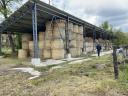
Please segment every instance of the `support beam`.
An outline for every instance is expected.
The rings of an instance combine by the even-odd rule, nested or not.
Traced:
[[[38,44],[37,29],[37,11],[36,6],[37,8],[36,3],[37,2],[34,2],[32,10],[32,18],[33,32],[33,39],[34,47],[33,45],[34,49],[34,55],[31,62],[32,62],[33,66],[34,65],[40,64],[39,49]]]
[[[0,57],[2,54],[2,32],[0,32]]]
[[[95,49],[95,45],[96,41],[95,43],[96,35],[96,31],[94,27],[93,30],[93,52]]]
[[[87,32],[86,34],[85,24],[83,27],[83,41],[84,39],[83,44],[83,51],[82,49],[84,55],[85,53],[86,55],[86,36]]]
[[[67,57],[66,55],[67,59],[70,59],[71,57],[69,44],[70,43],[69,36],[69,17],[67,15],[66,25],[66,29],[65,27],[66,31],[65,29],[66,39],[66,51]]]

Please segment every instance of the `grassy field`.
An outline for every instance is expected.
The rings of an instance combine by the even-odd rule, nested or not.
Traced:
[[[0,64],[0,96],[128,96],[128,83],[124,82],[123,73],[123,67],[124,66],[120,65],[120,76],[119,80],[114,80],[113,68],[112,59],[111,55],[107,55],[100,58],[95,57],[91,57],[93,58],[93,60],[85,62],[80,63],[82,64],[68,64],[66,63],[62,65],[62,68],[55,69],[51,68],[54,66],[41,67],[35,68],[37,70],[43,73],[40,77],[33,80],[28,80],[31,74],[14,71],[6,70],[13,67],[27,66],[31,66],[26,64],[22,64],[22,61],[20,61],[16,59],[11,59],[7,58],[5,59],[1,59]],[[101,65],[101,68],[96,66]]]

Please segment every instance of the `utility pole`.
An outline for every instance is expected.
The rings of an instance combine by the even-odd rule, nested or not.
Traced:
[[[51,5],[52,0],[49,0],[49,5]]]

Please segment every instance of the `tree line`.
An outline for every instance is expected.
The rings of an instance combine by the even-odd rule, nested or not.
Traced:
[[[128,34],[127,33],[122,31],[121,28],[115,28],[111,25],[107,22],[109,21],[107,21],[103,22],[100,26],[102,28],[110,35],[112,36],[112,40],[111,40],[114,46],[115,45],[119,46],[124,45],[128,45]]]

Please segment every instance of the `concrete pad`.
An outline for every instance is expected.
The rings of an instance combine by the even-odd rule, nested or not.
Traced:
[[[34,79],[40,76],[41,74],[41,72],[37,71],[32,68],[27,68],[21,67],[23,68],[14,68],[11,70],[18,70],[22,72],[26,72],[32,75],[32,77],[28,78],[29,80]]]

